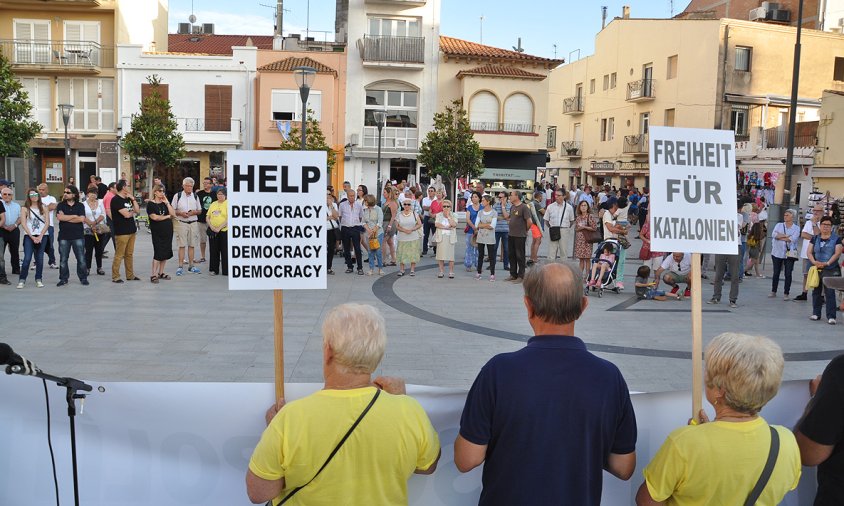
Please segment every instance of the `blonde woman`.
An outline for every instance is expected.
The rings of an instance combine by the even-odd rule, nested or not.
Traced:
[[[394,242],[396,234],[396,219],[399,213],[399,207],[396,199],[397,195],[395,188],[391,187],[385,190],[386,201],[382,207],[384,239],[386,243],[386,254],[384,260],[384,265],[389,266],[396,266],[396,246]],[[384,247],[382,244],[382,251]]]
[[[447,261],[449,265],[449,278],[454,279],[454,250],[457,239],[456,235],[457,221],[452,212],[452,202],[447,199],[442,201],[442,212],[435,215],[434,220],[436,230],[433,242],[437,245],[436,256],[439,268],[438,278],[444,278],[444,265]]]
[[[368,275],[372,276],[377,262],[378,274],[383,275],[383,263],[382,254],[384,238],[384,231],[383,226],[384,218],[382,209],[377,204],[377,198],[373,195],[369,194],[364,199],[365,205],[363,216],[364,227],[366,231],[366,238],[367,246],[370,246],[369,242],[373,239],[377,239],[378,244],[378,248],[370,248],[369,257],[369,268]]]
[[[399,266],[399,276],[404,276],[405,270],[405,264],[410,264],[410,276],[415,276],[415,267],[420,258],[420,249],[421,237],[420,232],[422,225],[419,215],[413,212],[412,208],[412,204],[409,200],[405,200],[402,204],[402,210],[399,214],[396,220],[396,225],[398,236],[398,250],[397,254]]]
[[[147,214],[150,220],[150,229],[153,248],[153,255],[150,282],[157,285],[160,280],[168,280],[172,278],[164,272],[166,261],[173,257],[172,243],[174,230],[173,225],[173,220],[176,216],[176,212],[168,200],[163,185],[154,185],[153,190],[153,197],[147,201],[146,208]]]

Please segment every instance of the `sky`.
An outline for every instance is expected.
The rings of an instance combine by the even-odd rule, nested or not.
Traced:
[[[441,0],[441,34],[507,49],[517,46],[519,37],[526,53],[550,58],[577,59],[579,49],[581,58],[591,54],[594,46],[594,36],[601,28],[601,5],[608,6],[608,20],[621,16],[623,4],[631,6],[631,17],[644,18],[665,18],[671,15],[671,0],[579,0],[525,0],[518,2],[499,0]],[[272,35],[275,0],[169,0],[169,17],[170,33],[175,33],[178,22],[187,22],[192,8],[198,23],[215,23],[215,33],[226,34]],[[284,33],[304,33],[307,26],[311,35],[318,40],[333,40],[335,0],[284,0]],[[680,13],[686,6],[689,0],[674,0],[674,13]]]

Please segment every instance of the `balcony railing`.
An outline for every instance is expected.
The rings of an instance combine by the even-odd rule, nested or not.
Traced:
[[[627,90],[626,100],[634,102],[652,100],[655,98],[655,83],[653,79],[642,79],[628,83]]]
[[[358,39],[358,47],[364,62],[392,63],[415,63],[420,64],[424,63],[425,37],[380,36],[364,35],[362,39]]]
[[[781,130],[777,128],[772,128],[765,131],[765,148],[787,148],[788,136],[787,130]],[[802,125],[798,122],[797,127],[798,131],[794,139],[794,147],[811,147],[816,145],[817,137],[817,128],[815,125],[814,133],[805,133],[806,129],[798,128]]]
[[[547,131],[546,148],[553,151],[556,147],[557,130],[556,126],[547,126]]]
[[[561,145],[560,157],[576,158],[580,158],[582,155],[582,141],[573,141],[563,141]]]
[[[79,69],[114,68],[114,48],[102,46],[98,43],[89,41],[74,41],[23,39],[1,39],[0,44],[0,51],[13,65]]]
[[[563,110],[564,114],[580,114],[584,112],[583,97],[579,95],[575,96],[564,99]]]
[[[629,135],[624,137],[623,153],[628,154],[647,154],[649,151],[649,145],[648,134],[639,134],[637,135]]]
[[[505,123],[483,122],[470,122],[471,131],[480,132],[510,133],[519,134],[537,134],[538,130],[538,126],[529,124],[519,123]]]
[[[419,133],[418,128],[392,127],[383,127],[381,135],[381,142],[382,150],[397,152],[416,152],[419,147]],[[364,126],[362,147],[366,149],[377,149],[378,143],[378,127]]]

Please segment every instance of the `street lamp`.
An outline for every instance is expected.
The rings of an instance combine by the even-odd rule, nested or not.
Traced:
[[[65,157],[65,171],[69,178],[70,170],[70,148],[68,134],[68,125],[74,106],[71,104],[59,104],[58,106],[61,112],[63,124],[64,124],[64,135]]]
[[[301,127],[301,150],[307,150],[306,143],[306,126],[307,102],[311,87],[315,77],[316,69],[308,66],[298,66],[293,69],[295,80],[300,92],[302,104]]]
[[[378,132],[377,162],[377,181],[376,185],[377,191],[377,198],[381,199],[381,189],[382,185],[381,170],[381,159],[382,137],[382,131],[386,121],[386,111],[374,111],[374,117]]]

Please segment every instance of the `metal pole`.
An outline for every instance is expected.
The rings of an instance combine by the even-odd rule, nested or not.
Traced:
[[[799,82],[799,70],[801,54],[801,39],[803,16],[803,0],[799,0],[796,39],[794,51],[792,84],[787,139],[786,169],[783,195],[782,200],[783,211],[789,208],[791,200],[791,184],[793,165],[793,161],[796,127],[796,113]]]
[[[300,94],[302,102],[301,129],[301,151],[307,151],[307,145],[306,140],[307,128],[306,124],[307,118],[306,116],[307,112],[307,103],[309,92],[309,88],[304,86],[300,88]]]
[[[70,150],[67,125],[68,121],[64,121],[64,136],[65,158],[65,167],[66,177],[65,181],[68,181],[70,176]]]
[[[381,193],[381,186],[382,182],[381,173],[381,158],[382,136],[382,122],[378,119],[378,138],[377,161],[377,168],[376,197],[380,203]]]

